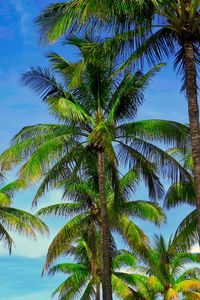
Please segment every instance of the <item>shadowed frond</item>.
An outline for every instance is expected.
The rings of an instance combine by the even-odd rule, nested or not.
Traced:
[[[165,196],[164,205],[167,209],[175,207],[182,203],[186,203],[191,205],[194,206],[196,197],[195,192],[194,185],[193,181],[179,181],[181,182],[176,182],[171,185],[167,192]]]
[[[56,204],[42,208],[37,213],[38,216],[43,215],[43,216],[48,215],[52,215],[63,216],[63,217],[75,215],[79,213],[81,213],[87,210],[88,206],[85,202],[85,206],[84,204],[84,200],[83,202],[70,203],[66,203]]]
[[[84,225],[89,223],[90,218],[87,213],[80,213],[80,214],[71,219],[59,232],[53,240],[50,246],[49,247],[45,264],[43,271],[43,272],[47,270],[56,258],[62,254],[68,253],[67,252],[68,248],[71,242],[73,242],[81,233],[84,229]]]

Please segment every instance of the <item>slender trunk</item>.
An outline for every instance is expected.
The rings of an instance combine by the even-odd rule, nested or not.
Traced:
[[[102,282],[103,296],[103,300],[112,300],[112,294],[111,273],[111,256],[110,249],[111,251],[110,237],[110,233],[108,221],[108,216],[106,199],[105,186],[105,179],[104,152],[99,150],[98,155],[98,166],[99,188],[100,202],[101,224],[100,223],[101,230],[101,276]]]
[[[96,290],[95,296],[95,300],[100,300],[100,285],[98,276],[97,272],[98,266],[97,255],[98,257],[97,248],[96,230],[94,223],[92,223],[91,226],[91,237],[90,235],[91,242],[93,246],[91,248],[92,255],[91,260],[91,267],[93,282],[95,284]]]
[[[96,299],[94,300],[100,300],[100,284],[98,281],[96,284]]]
[[[197,226],[199,237],[199,243],[200,241],[200,140],[199,117],[199,111],[197,95],[197,74],[195,60],[194,48],[192,42],[186,40],[183,44],[185,54],[186,76],[186,87],[188,103],[188,109],[190,125],[191,140],[192,148],[192,154],[194,165],[194,180],[196,196],[197,218],[198,223]]]

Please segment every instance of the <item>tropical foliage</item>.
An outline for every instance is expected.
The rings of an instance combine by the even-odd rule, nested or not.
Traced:
[[[13,245],[13,240],[10,235],[9,231],[13,231],[20,234],[24,234],[33,238],[37,237],[35,236],[35,230],[42,234],[47,234],[48,230],[47,226],[37,217],[23,210],[18,209],[12,206],[14,193],[23,188],[24,188],[24,182],[20,180],[17,180],[5,185],[0,188],[0,239],[8,249],[10,253]]]
[[[128,67],[138,59],[143,63],[144,58],[149,63],[160,61],[163,57],[174,58],[174,66],[182,75],[183,84],[182,89],[186,92],[186,96],[188,103],[188,112],[190,125],[192,152],[194,163],[194,178],[196,193],[197,219],[199,237],[200,235],[200,183],[198,179],[200,176],[200,133],[199,126],[198,87],[197,81],[200,56],[199,50],[200,32],[199,25],[200,21],[199,8],[199,0],[152,0],[146,1],[142,0],[130,1],[100,1],[73,1],[58,3],[54,3],[47,7],[36,20],[43,41],[53,42],[65,33],[78,32],[83,29],[86,30],[102,31],[102,23],[105,29],[109,28],[109,31],[117,34],[105,41],[106,49],[107,53],[115,51],[120,48],[125,52],[129,53],[128,49],[131,49],[131,53],[126,61],[121,67]]]
[[[143,75],[139,70],[135,73],[128,71],[115,74],[116,66],[119,62],[117,55],[105,56],[103,60],[99,57],[87,58],[93,44],[89,38],[81,39],[73,36],[68,42],[78,47],[82,54],[82,60],[72,63],[55,53],[51,53],[49,57],[54,70],[60,74],[62,81],[57,83],[56,76],[46,69],[33,68],[23,76],[23,82],[39,93],[43,100],[48,106],[52,114],[64,123],[62,124],[44,124],[25,127],[14,137],[12,146],[1,155],[0,159],[3,169],[6,170],[26,160],[20,171],[20,179],[30,183],[38,180],[46,174],[41,190],[46,188],[55,177],[64,175],[64,179],[74,176],[83,166],[88,157],[92,152],[98,163],[98,182],[100,205],[102,241],[102,257],[103,286],[109,285],[102,291],[109,291],[105,299],[111,299],[111,265],[110,238],[105,189],[105,160],[109,165],[109,170],[115,190],[115,199],[119,195],[117,166],[118,162],[127,165],[129,169],[135,168],[148,186],[151,198],[160,198],[162,194],[162,188],[158,181],[158,171],[173,180],[181,175],[187,176],[186,172],[172,157],[151,142],[155,140],[175,145],[184,145],[187,139],[187,127],[176,122],[161,120],[132,121],[135,117],[138,109],[144,98],[144,90],[152,76],[161,68],[159,64]]]
[[[38,215],[54,215],[66,217],[72,217],[59,232],[53,240],[49,248],[44,270],[46,270],[58,256],[65,254],[67,249],[81,234],[83,232],[92,224],[98,229],[101,224],[100,206],[98,190],[95,190],[95,186],[98,187],[97,183],[95,184],[95,178],[97,178],[97,170],[94,177],[94,173],[87,174],[88,179],[85,183],[82,175],[77,178],[73,177],[73,181],[69,180],[60,183],[65,186],[64,187],[63,199],[68,202],[60,203],[45,207],[38,211]],[[133,217],[152,222],[156,225],[158,225],[165,220],[165,216],[161,208],[155,203],[148,201],[126,199],[131,193],[135,187],[138,181],[138,177],[135,171],[133,170],[127,173],[121,178],[119,183],[120,193],[125,198],[118,199],[119,203],[115,203],[114,191],[108,181],[106,183],[106,195],[108,211],[109,225],[111,232],[118,233],[135,253],[145,251],[149,239],[141,228],[133,222]],[[71,202],[66,200],[70,198]],[[57,186],[61,186],[59,182]]]
[[[176,158],[188,171],[191,175],[190,180],[183,180],[175,182],[170,186],[165,196],[164,204],[167,209],[171,209],[181,204],[187,204],[193,208],[189,214],[182,220],[177,230],[175,235],[178,238],[177,243],[179,247],[186,248],[190,248],[198,240],[197,221],[197,210],[195,207],[195,202],[196,196],[193,177],[194,176],[193,171],[193,162],[191,150],[189,146],[186,148],[171,148],[168,152]]]
[[[199,255],[186,252],[182,252],[178,251],[172,237],[167,244],[162,236],[155,236],[153,248],[148,247],[145,253],[143,253],[142,258],[145,263],[144,265],[138,265],[138,259],[130,252],[126,250],[119,250],[113,249],[112,256],[113,265],[112,270],[112,281],[113,291],[119,299],[126,299],[155,300],[159,296],[163,296],[165,300],[182,299],[181,295],[185,297],[184,299],[200,299],[200,269],[193,264],[200,260]],[[54,275],[59,272],[68,276],[64,282],[54,291],[53,296],[59,294],[59,299],[72,299],[76,298],[83,299],[100,299],[101,291],[100,263],[99,248],[98,246],[100,241],[98,232],[94,232],[94,228],[88,227],[86,232],[74,243],[67,249],[66,254],[73,259],[74,262],[64,263],[57,264],[50,268],[49,275]],[[188,263],[193,263],[189,268]]]
[[[200,270],[198,266],[200,256],[190,252],[191,246],[195,244],[200,236],[200,139],[197,77],[200,58],[199,48],[200,34],[200,0],[129,0],[122,1],[73,0],[60,3],[53,3],[42,11],[36,22],[40,32],[42,42],[54,42],[65,34],[64,44],[75,46],[78,51],[80,60],[71,61],[54,52],[48,54],[50,68],[32,67],[22,77],[22,82],[36,92],[47,106],[51,115],[58,121],[54,124],[37,124],[24,127],[13,137],[11,146],[0,155],[1,181],[4,173],[19,166],[18,179],[0,188],[0,238],[11,252],[13,242],[9,230],[35,237],[35,230],[43,234],[48,232],[48,227],[37,217],[50,215],[68,217],[67,221],[55,237],[49,247],[43,272],[48,271],[51,276],[60,271],[66,276],[64,282],[53,292],[60,300],[71,299],[92,300],[112,300],[113,293],[120,299],[156,300],[161,297],[165,300],[187,300],[200,299]],[[157,119],[149,120],[136,120],[137,114],[144,101],[145,91],[153,77],[163,66],[162,59],[174,58],[174,68],[181,72],[184,92],[188,101],[189,126],[174,121]],[[167,242],[162,235],[155,235],[153,243],[137,223],[139,219],[159,225],[167,220],[165,214],[158,203],[164,197],[164,208],[168,209],[184,203],[195,208],[184,218],[173,236]],[[33,201],[34,206],[48,191],[59,188],[63,191],[63,202],[39,209],[37,216],[13,207],[13,193],[38,182],[40,184]],[[148,200],[134,200],[136,190],[142,183],[148,191]],[[116,234],[125,242],[127,249],[118,250],[115,240]],[[62,255],[73,261],[53,265]],[[166,194],[162,183],[163,178],[171,185]],[[149,71],[143,72],[144,60],[151,66]],[[162,150],[166,147],[172,147],[169,151]]]
[[[199,262],[199,255],[186,252],[181,252],[177,250],[176,243],[176,239],[171,238],[168,243],[164,240],[163,236],[155,236],[153,248],[149,249],[144,260],[146,261],[147,267],[144,267],[145,271],[148,275],[147,283],[150,288],[153,292],[155,296],[160,294],[163,295],[164,299],[167,300],[181,299],[181,292],[186,298],[184,299],[200,299],[200,269],[194,266],[194,263]],[[192,267],[186,267],[188,263],[192,264]]]
[[[98,231],[97,233],[90,226],[85,233],[79,239],[68,248],[67,253],[75,262],[71,263],[63,263],[55,265],[49,269],[49,275],[54,275],[58,272],[68,275],[65,281],[54,291],[53,295],[59,294],[59,299],[72,299],[76,298],[85,299],[93,299],[100,300],[101,294],[100,258],[99,247],[100,240]],[[130,274],[126,272],[127,269],[136,265],[137,260],[132,253],[126,250],[119,250],[113,249],[112,256],[112,285],[114,294],[119,297],[119,299],[143,299],[148,299],[149,295],[145,280],[146,278],[144,275],[135,273]]]

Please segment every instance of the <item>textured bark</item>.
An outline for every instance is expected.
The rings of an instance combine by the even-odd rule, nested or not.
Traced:
[[[197,74],[195,60],[194,48],[192,42],[185,41],[183,45],[185,53],[186,75],[186,87],[188,103],[188,109],[190,125],[191,140],[192,146],[192,154],[194,165],[194,180],[196,196],[196,204],[198,215],[198,225],[199,243],[200,241],[200,140],[199,117],[199,111],[197,95]]]
[[[100,300],[100,283],[96,283],[96,300]]]
[[[91,248],[92,256],[90,261],[91,265],[91,269],[92,273],[93,283],[94,283],[96,287],[95,300],[100,300],[100,288],[98,276],[98,268],[97,255],[98,257],[97,248],[96,230],[96,229],[94,224],[92,222],[90,229],[90,234],[91,232],[90,238]]]
[[[105,186],[105,174],[104,157],[104,153],[100,151],[99,153],[98,151],[98,166],[99,188],[100,202],[101,224],[100,223],[101,230],[101,276],[102,282],[103,296],[103,300],[112,300],[112,294],[111,273],[111,256],[110,249],[111,251],[110,242],[110,233],[108,221],[108,216],[106,199]]]

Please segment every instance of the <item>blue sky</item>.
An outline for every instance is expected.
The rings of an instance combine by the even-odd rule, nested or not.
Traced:
[[[22,73],[27,70],[30,65],[40,65],[45,66],[47,63],[45,56],[48,51],[56,51],[73,59],[78,56],[71,47],[61,47],[59,43],[44,48],[39,45],[36,29],[33,25],[33,21],[41,9],[53,1],[45,0],[0,0],[0,92],[1,114],[0,151],[6,149],[12,136],[25,125],[49,122],[51,121],[46,108],[37,97],[28,89],[23,87],[20,83],[20,77]],[[20,237],[14,234],[14,238],[16,246],[11,257],[8,256],[7,251],[0,245],[0,300],[51,300],[51,293],[58,284],[64,278],[60,275],[53,278],[49,278],[40,276],[48,245],[55,234],[59,229],[64,220],[61,221],[53,217],[46,219],[51,230],[50,237],[39,237],[37,242],[28,240],[27,238]],[[187,123],[187,112],[186,101],[183,95],[179,93],[180,85],[180,78],[177,78],[169,61],[168,66],[164,68],[154,79],[152,83],[146,91],[146,100],[139,113],[138,119],[159,118],[175,120],[181,122]],[[184,206],[168,213],[168,224],[163,226],[157,231],[161,231],[164,235],[169,236],[175,229],[180,221],[189,211],[188,207]],[[30,210],[31,203],[36,187],[16,195],[15,202],[15,206],[25,209]],[[54,191],[41,200],[40,206],[60,201],[60,191]],[[151,235],[155,229],[153,225],[139,222],[146,232]],[[142,199],[147,199],[145,188],[141,186],[135,197]],[[12,172],[7,175],[8,180],[14,179],[15,174]]]

